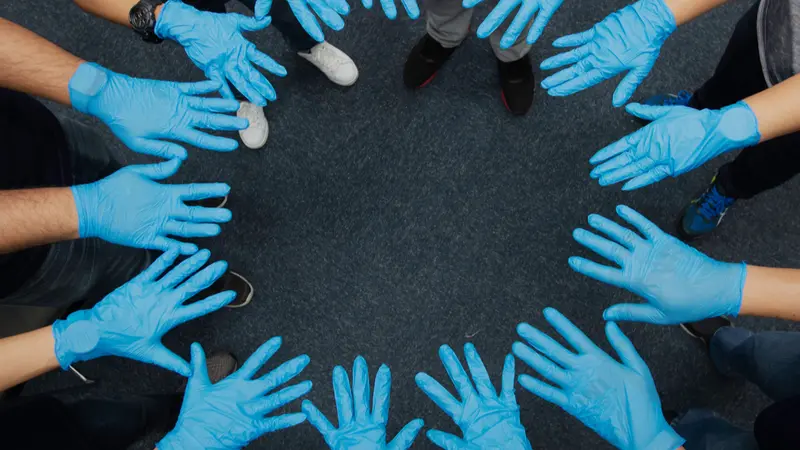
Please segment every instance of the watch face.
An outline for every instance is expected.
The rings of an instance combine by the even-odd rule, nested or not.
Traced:
[[[129,19],[133,28],[138,31],[144,31],[153,27],[154,23],[152,23],[153,17],[153,10],[152,6],[141,3],[138,3],[132,7],[129,14]]]

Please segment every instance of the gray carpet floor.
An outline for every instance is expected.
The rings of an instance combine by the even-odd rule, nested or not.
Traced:
[[[459,349],[467,341],[474,342],[498,383],[502,361],[515,339],[514,325],[522,321],[546,327],[540,310],[547,305],[558,308],[606,348],[601,311],[611,303],[635,300],[628,292],[607,287],[572,272],[566,263],[568,256],[585,253],[570,237],[591,212],[613,215],[616,204],[631,205],[671,232],[676,212],[708,182],[721,159],[689,174],[630,194],[590,182],[588,159],[596,150],[637,128],[632,118],[610,104],[617,79],[569,98],[552,98],[539,90],[530,115],[512,118],[500,101],[495,62],[487,43],[472,36],[430,86],[416,93],[403,88],[401,72],[407,52],[424,31],[424,21],[393,21],[355,5],[342,33],[328,32],[329,40],[353,56],[362,76],[353,88],[338,88],[291,52],[273,28],[251,36],[259,47],[286,65],[290,76],[274,81],[280,99],[267,108],[271,131],[267,149],[220,154],[195,150],[175,181],[226,181],[233,187],[229,206],[235,215],[220,237],[201,242],[251,280],[257,291],[253,303],[244,309],[222,311],[184,326],[167,336],[168,345],[187,357],[189,342],[199,341],[208,349],[230,349],[243,359],[270,336],[283,335],[285,344],[271,367],[296,354],[308,353],[312,362],[304,375],[315,383],[310,397],[328,414],[335,415],[330,375],[335,364],[350,367],[355,356],[364,354],[374,371],[382,361],[391,367],[394,379],[389,434],[393,435],[410,419],[421,416],[429,426],[456,433],[455,425],[414,386],[413,375],[421,369],[446,380],[436,349],[445,342]],[[141,42],[131,31],[83,14],[72,2],[0,2],[0,14],[37,32],[82,57],[134,76],[191,81],[202,76],[177,45],[167,42],[155,47]],[[746,427],[768,400],[753,387],[715,376],[702,350],[676,327],[623,324],[652,371],[666,408],[710,407]],[[800,243],[796,199],[799,185],[791,183],[735,207],[717,234],[697,246],[715,258],[773,266],[800,266]],[[710,75],[738,18],[750,4],[736,0],[678,31],[666,44],[659,61],[637,95],[697,87]],[[563,412],[519,388],[518,398],[531,444],[538,449],[608,448],[607,444]],[[182,379],[161,369],[119,359],[106,359],[80,365],[83,371],[102,382],[82,395],[119,395],[177,390]],[[531,53],[536,64],[557,51],[549,44],[559,36],[584,30],[627,1],[567,0]],[[325,449],[324,441],[309,425],[259,438],[250,448]],[[45,392],[77,384],[67,373],[51,373],[29,384],[26,393]],[[738,324],[756,329],[791,329],[791,324],[770,320],[742,319]],[[112,151],[132,162],[142,160],[105,132]],[[158,435],[150,435],[137,448],[151,448]],[[421,435],[413,448],[435,448]]]

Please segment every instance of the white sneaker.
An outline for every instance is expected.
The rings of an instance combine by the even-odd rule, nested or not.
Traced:
[[[256,105],[246,101],[242,101],[237,112],[237,117],[246,118],[249,122],[249,127],[243,130],[239,130],[240,137],[245,146],[251,149],[258,149],[264,146],[267,141],[269,133],[269,126],[262,107]]]
[[[319,69],[334,83],[341,86],[350,86],[354,84],[358,78],[358,70],[353,60],[346,54],[334,46],[326,42],[322,42],[314,46],[307,52],[298,52],[299,56],[309,61]]]

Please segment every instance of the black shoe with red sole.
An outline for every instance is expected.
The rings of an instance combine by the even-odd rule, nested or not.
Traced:
[[[531,108],[533,101],[535,89],[535,79],[531,63],[527,55],[518,60],[510,62],[505,62],[498,60],[499,77],[501,86],[501,97],[504,104],[509,111],[515,115],[525,115]]]
[[[438,71],[454,52],[457,47],[451,48],[445,48],[429,35],[425,34],[419,42],[414,47],[410,53],[404,67],[403,79],[406,86],[411,89],[416,89],[421,88],[429,84],[433,79]]]

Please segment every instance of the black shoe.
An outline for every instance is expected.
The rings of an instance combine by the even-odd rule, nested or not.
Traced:
[[[413,89],[424,87],[432,81],[438,71],[454,52],[457,47],[451,48],[445,48],[429,35],[426,33],[418,43],[414,47],[408,57],[404,67],[404,83],[408,88]]]
[[[198,300],[207,298],[221,292],[231,290],[236,293],[236,298],[229,304],[225,306],[228,308],[237,308],[245,306],[252,300],[254,293],[254,289],[251,283],[241,275],[235,272],[229,270],[219,279],[208,288],[195,295],[194,298]]]
[[[199,206],[209,208],[221,208],[225,206],[228,200],[228,196],[227,195],[223,197],[218,197],[208,198],[201,200],[197,200],[185,201],[185,204],[190,207],[195,206]]]
[[[532,104],[535,90],[535,81],[532,67],[528,55],[518,60],[510,62],[503,62],[498,59],[498,65],[502,100],[507,109],[514,115],[525,115],[529,110]]]
[[[705,345],[706,349],[710,349],[710,345],[712,337],[720,328],[733,326],[732,320],[725,316],[719,316],[696,322],[680,324],[681,328],[691,336],[696,339],[700,340]]]

